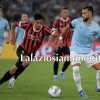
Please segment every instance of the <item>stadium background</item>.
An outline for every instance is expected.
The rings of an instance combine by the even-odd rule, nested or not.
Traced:
[[[3,8],[4,13],[4,17],[9,21],[9,25],[13,20],[17,19],[18,20],[20,15],[21,15],[22,11],[23,12],[29,13],[28,14],[30,18],[30,21],[32,21],[32,17],[35,12],[42,12],[45,16],[47,22],[49,26],[53,24],[52,23],[55,18],[59,13],[59,9],[60,11],[61,6],[67,6],[69,8],[70,12],[72,18],[74,18],[80,15],[80,10],[83,6],[88,5],[92,5],[94,8],[95,13],[93,14],[95,15],[94,18],[99,24],[100,22],[100,0],[73,0],[75,1],[71,0],[0,0],[0,4]],[[4,47],[3,51],[2,58],[16,58],[15,50],[13,46],[9,44],[5,44]],[[100,42],[100,39],[97,40]]]
[[[76,90],[75,85],[72,78],[72,69],[73,68],[69,67],[65,74],[67,79],[63,81],[61,80],[55,82],[52,80],[53,76],[53,72],[52,63],[40,62],[41,63],[35,62],[37,63],[32,63],[28,69],[20,76],[16,82],[15,87],[12,89],[8,89],[8,83],[5,84],[1,87],[0,85],[0,100],[80,100],[79,95]],[[28,13],[30,17],[30,20],[32,20],[32,15],[33,15],[35,11],[41,11],[45,16],[49,25],[51,25],[53,20],[54,20],[55,16],[57,16],[59,12],[61,6],[65,5],[69,7],[71,14],[71,15],[73,18],[77,17],[80,13],[80,9],[85,5],[90,4],[88,5],[93,5],[95,12],[95,20],[97,20],[100,24],[100,0],[0,0],[0,5],[2,5],[5,15],[6,18],[8,19],[9,23],[17,16],[18,17],[23,11]],[[83,85],[89,97],[87,100],[98,100],[99,97],[100,99],[100,94],[96,93],[95,90],[96,87],[95,72],[93,69],[88,70],[85,66],[86,65],[82,64],[81,72]],[[4,47],[3,51],[2,58],[8,58],[10,59],[5,60],[6,59],[2,60],[0,58],[0,78],[16,61],[17,60],[12,60],[11,58],[16,58],[15,49],[12,45],[8,44],[5,44]],[[62,88],[62,97],[60,98],[50,98],[48,95],[47,91],[50,86],[54,85],[55,84]],[[62,66],[62,63],[59,65]],[[100,40],[100,39],[98,40],[99,42]],[[58,69],[61,70],[61,69],[62,68]]]

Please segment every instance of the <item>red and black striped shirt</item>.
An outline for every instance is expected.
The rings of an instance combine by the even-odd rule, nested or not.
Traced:
[[[29,22],[25,23],[18,22],[17,24],[16,22],[16,27],[20,27],[24,29],[25,29],[29,26]]]
[[[25,36],[23,41],[21,45],[19,46],[22,47],[25,51],[27,55],[28,53],[28,55],[34,52],[36,52],[36,51],[41,45],[43,41],[44,36],[47,34],[51,34],[51,31],[49,27],[44,25],[40,31],[35,31],[33,30],[33,26],[31,23],[26,29]]]
[[[63,34],[61,32],[61,29],[67,26],[69,26],[69,28],[70,28],[71,24],[71,17],[67,17],[66,20],[61,17],[60,17],[54,21],[52,29],[53,28],[57,30],[58,30],[59,34]],[[63,38],[64,45],[66,46],[70,46],[71,38],[72,33],[71,35],[71,29],[69,29],[69,30],[67,30]]]

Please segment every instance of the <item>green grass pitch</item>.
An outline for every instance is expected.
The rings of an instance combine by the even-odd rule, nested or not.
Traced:
[[[50,62],[32,62],[32,63],[18,79],[16,82],[15,87],[13,89],[9,89],[8,86],[8,84],[6,83],[1,86],[0,87],[0,100],[80,100],[80,98],[75,86],[72,76],[72,70],[70,65],[69,69],[68,69],[65,74],[66,76],[66,80],[61,80],[59,75],[59,81],[54,82],[52,79],[53,75],[53,70],[52,63]],[[87,100],[99,100],[100,98],[100,93],[96,93],[95,91],[96,87],[95,75],[95,71],[92,69],[88,69],[84,66],[86,65],[82,65],[81,70],[80,68],[82,79],[82,84],[84,88],[85,91],[87,92],[88,98]],[[47,93],[49,87],[53,85],[56,85],[62,88],[62,96],[58,98],[52,98],[48,95],[48,91]],[[0,60],[0,77],[8,70],[11,65],[15,63],[15,60]],[[60,70],[62,65],[63,64],[60,64]]]

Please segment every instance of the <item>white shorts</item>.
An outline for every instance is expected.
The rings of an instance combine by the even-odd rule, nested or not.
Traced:
[[[89,66],[87,67],[89,67],[93,65],[99,63],[100,63],[100,55],[96,52],[92,52],[87,54],[83,54],[77,53],[73,51],[70,52],[70,57],[71,65],[80,64],[82,63],[80,62],[86,62],[84,63],[91,65]]]

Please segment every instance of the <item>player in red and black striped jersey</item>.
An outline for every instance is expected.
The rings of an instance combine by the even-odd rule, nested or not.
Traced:
[[[19,46],[17,49],[17,53],[18,59],[16,63],[10,70],[6,72],[4,76],[0,79],[0,85],[7,81],[12,77],[14,77],[16,79],[25,69],[30,63],[31,62],[27,60],[31,55],[31,53],[33,57],[34,56],[37,49],[41,46],[43,39],[46,34],[50,34],[49,35],[51,34],[51,30],[47,27],[49,26],[44,25],[44,17],[40,14],[38,13],[34,15],[34,19],[33,23],[28,25],[26,28],[25,36],[23,41]],[[21,62],[21,56],[23,56],[23,60]]]
[[[65,55],[70,55],[70,51],[69,48],[71,40],[71,17],[69,16],[69,12],[68,8],[64,7],[61,9],[60,16],[54,21],[52,30],[58,31],[59,35],[62,40],[62,45],[63,46],[59,47],[58,48],[55,52],[55,56],[58,57],[59,57],[63,54],[62,53]],[[57,74],[58,74],[59,61],[55,61],[54,64],[54,80],[57,80],[58,78]],[[70,62],[66,60],[64,63],[63,68],[62,66],[61,76],[63,80],[64,78],[64,73],[68,66],[69,66]]]

